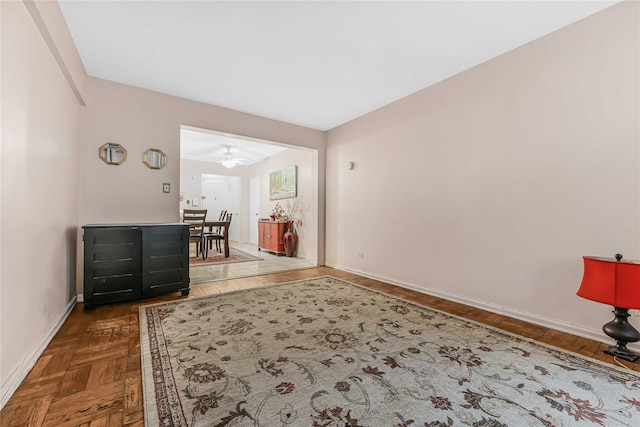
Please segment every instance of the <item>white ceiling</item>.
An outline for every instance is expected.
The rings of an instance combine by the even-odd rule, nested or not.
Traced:
[[[222,160],[227,147],[231,147],[230,151],[241,166],[248,166],[287,149],[286,147],[271,144],[265,141],[251,140],[230,135],[225,135],[214,132],[183,127],[180,132],[180,158],[184,159],[208,162],[218,162]]]
[[[609,6],[618,1],[471,1],[356,2],[128,1],[63,1],[61,7],[89,75],[321,130],[327,130],[481,63]]]

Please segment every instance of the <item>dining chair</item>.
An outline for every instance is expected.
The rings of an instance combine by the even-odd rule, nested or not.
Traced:
[[[224,234],[229,232],[229,228],[233,214],[229,212],[223,220],[223,221],[227,222],[226,229],[223,227],[218,227],[218,231],[214,232],[205,233],[204,237],[205,251],[205,259],[208,255],[208,250],[210,245],[214,240],[216,243],[216,249],[218,252],[222,252],[221,242],[224,241]]]
[[[204,244],[205,226],[207,211],[206,209],[197,210],[193,209],[184,209],[183,214],[183,221],[190,224],[189,232],[190,231],[189,243],[196,243],[196,257],[201,252],[204,260],[205,257],[205,249]]]
[[[210,233],[218,234],[221,232],[219,226],[211,226],[207,232],[206,234],[212,234]],[[227,210],[221,210],[218,220],[220,222],[224,221],[227,213]],[[208,249],[212,249],[213,240],[211,239],[212,240],[208,240],[207,245],[208,245]],[[219,248],[219,241],[216,241],[217,247],[218,250]]]

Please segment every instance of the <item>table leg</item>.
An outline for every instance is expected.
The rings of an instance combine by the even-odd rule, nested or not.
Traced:
[[[224,238],[225,254],[225,258],[228,258],[229,256],[229,248],[228,231],[226,227],[225,229]]]

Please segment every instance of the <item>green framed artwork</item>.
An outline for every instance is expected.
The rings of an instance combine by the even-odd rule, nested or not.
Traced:
[[[289,198],[297,197],[297,166],[294,165],[277,171],[271,172],[269,176],[269,194],[270,200],[279,200]]]

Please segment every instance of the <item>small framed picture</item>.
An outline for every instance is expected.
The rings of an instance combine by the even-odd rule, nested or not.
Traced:
[[[163,183],[163,192],[166,193],[170,193],[170,184],[168,183]]]

